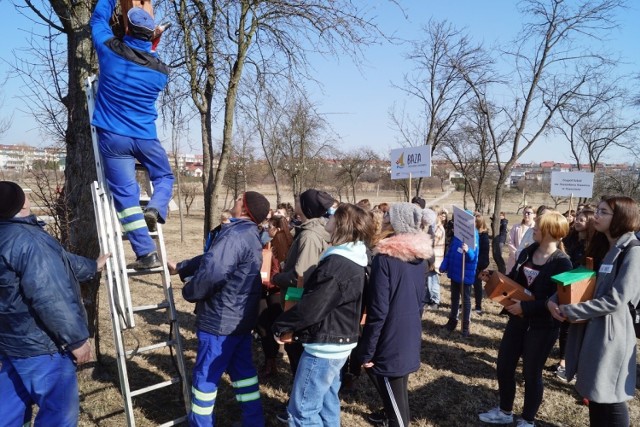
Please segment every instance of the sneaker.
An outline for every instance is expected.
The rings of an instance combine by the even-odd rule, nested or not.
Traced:
[[[559,365],[556,370],[555,375],[560,379],[563,381],[567,382],[565,367]]]
[[[386,413],[383,408],[380,410],[372,413],[367,416],[367,420],[371,423],[375,425],[383,425],[387,423],[387,418]]]
[[[479,419],[485,423],[496,424],[508,424],[513,422],[513,415],[510,413],[506,413],[502,411],[499,407],[496,407],[484,413],[479,414]]]
[[[149,207],[150,208],[145,208],[144,213],[144,219],[147,225],[149,232],[157,232],[157,226],[159,213],[157,209]]]
[[[157,254],[158,253],[154,251],[144,256],[138,257],[134,263],[127,264],[127,269],[142,270],[155,268],[162,266],[158,258]]]
[[[463,338],[467,338],[470,337],[470,331],[467,329],[462,331],[462,336]]]
[[[438,310],[439,308],[439,304],[437,303],[430,303],[427,305],[427,309],[430,310]]]
[[[516,426],[517,427],[533,427],[535,426],[534,422],[530,422],[520,418],[517,423]]]
[[[482,315],[483,313],[482,309],[475,309],[475,313],[478,315]]]

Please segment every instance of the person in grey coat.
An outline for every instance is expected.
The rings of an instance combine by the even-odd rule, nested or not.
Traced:
[[[576,375],[576,390],[589,401],[590,426],[629,426],[629,414],[626,402],[634,397],[636,378],[636,338],[628,304],[637,305],[640,300],[640,287],[637,280],[640,275],[640,247],[629,246],[622,262],[618,262],[618,257],[636,237],[633,232],[637,229],[640,219],[636,202],[628,197],[616,196],[603,199],[595,212],[594,227],[598,231],[591,244],[610,248],[603,258],[594,259],[594,266],[598,271],[594,299],[581,303],[557,306],[557,296],[551,297],[546,306],[556,319],[573,321],[586,320],[586,323],[571,323],[566,352],[566,375],[569,381]]]

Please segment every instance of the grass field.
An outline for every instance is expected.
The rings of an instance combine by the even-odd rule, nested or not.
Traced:
[[[447,279],[443,279],[442,294],[443,303],[439,311],[428,311],[423,324],[422,364],[419,371],[410,376],[409,391],[413,426],[472,426],[483,425],[477,418],[477,413],[496,405],[498,399],[495,366],[498,347],[506,317],[498,315],[501,307],[485,299],[482,315],[472,314],[471,337],[463,339],[459,330],[449,333],[441,328],[448,318],[450,293]],[[101,291],[100,324],[102,363],[95,369],[86,369],[80,372],[81,426],[126,426],[114,355],[111,323],[105,287]],[[555,377],[552,371],[558,361],[554,351],[547,363],[544,400],[538,415],[537,426],[588,426],[588,411],[571,385]],[[135,399],[136,426],[149,426],[163,423],[184,413],[178,386],[172,386]],[[171,219],[164,228],[165,240],[171,260],[180,260],[196,255],[201,251],[202,215],[197,212],[185,221],[185,243],[180,243],[178,216]],[[352,395],[342,396],[342,426],[369,426],[365,415],[380,408],[379,397],[364,374],[357,382],[357,389]],[[133,358],[128,364],[129,377],[134,388],[158,382],[172,371],[171,356],[167,350]],[[261,384],[261,392],[268,425],[276,426],[275,414],[286,400],[292,380],[285,355],[278,362],[278,375]],[[177,279],[173,282],[188,371],[193,366],[196,344],[194,325],[193,305],[181,298],[181,285]],[[169,331],[161,312],[138,317],[138,326],[126,335],[128,346],[144,345],[162,340]],[[240,420],[240,414],[228,378],[224,377],[216,402],[217,426],[232,426]],[[161,301],[161,289],[157,283],[144,278],[132,280],[131,287],[134,301],[147,304]],[[640,406],[637,396],[630,402],[632,425],[640,426]],[[518,372],[518,387],[514,412],[518,415],[522,407],[523,391],[522,375]],[[459,193],[455,193],[439,206],[459,203]],[[263,356],[256,342],[255,360],[258,367],[262,364]],[[520,216],[511,214],[512,222]]]

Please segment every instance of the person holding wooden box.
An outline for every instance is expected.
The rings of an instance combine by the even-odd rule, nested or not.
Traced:
[[[634,397],[636,382],[636,339],[633,322],[629,312],[629,302],[635,307],[640,300],[640,287],[637,279],[640,275],[640,247],[636,247],[637,241],[634,231],[640,226],[640,217],[637,204],[633,199],[623,196],[603,198],[595,211],[594,226],[597,232],[592,241],[591,245],[610,248],[604,257],[594,257],[594,268],[598,271],[593,300],[578,303],[558,306],[556,296],[550,299],[546,307],[557,320],[588,321],[584,323],[571,323],[566,350],[566,377],[570,380],[577,375],[575,389],[589,401],[590,426],[629,426],[629,412],[626,402]]]
[[[509,276],[533,294],[535,299],[531,301],[516,301],[504,309],[510,314],[498,352],[497,372],[500,400],[499,406],[478,415],[481,421],[494,424],[513,423],[513,403],[515,398],[516,384],[515,372],[520,358],[522,358],[525,390],[522,418],[518,420],[518,427],[532,426],[543,397],[543,387],[542,372],[549,354],[558,336],[560,322],[551,317],[546,308],[546,300],[556,292],[556,285],[550,277],[569,270],[573,267],[569,258],[562,249],[561,240],[569,233],[569,226],[566,218],[557,212],[549,212],[536,219],[534,226],[534,243],[523,250]],[[488,272],[483,274],[483,280],[488,280]]]
[[[302,297],[298,303],[275,320],[272,329],[275,339],[282,343],[301,342],[304,349],[298,364],[287,410],[289,426],[340,426],[340,401],[338,395],[341,383],[341,369],[358,342],[365,274],[369,261],[367,246],[371,244],[374,233],[374,227],[371,215],[360,207],[352,204],[341,204],[325,226],[331,237],[331,246],[323,252],[317,266],[306,281]]]

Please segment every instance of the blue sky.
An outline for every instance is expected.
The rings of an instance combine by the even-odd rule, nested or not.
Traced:
[[[403,73],[412,66],[403,59],[409,46],[383,45],[369,48],[365,52],[365,62],[358,68],[349,58],[331,59],[315,58],[313,65],[317,79],[323,84],[322,89],[312,89],[313,100],[342,140],[341,147],[371,147],[381,153],[397,147],[396,132],[390,125],[389,110],[394,103],[400,105],[407,100],[402,93],[393,87],[393,83],[401,84]],[[513,0],[480,1],[476,0],[406,0],[401,3],[410,20],[406,21],[400,11],[383,0],[363,0],[373,7],[383,29],[405,39],[414,39],[420,35],[420,28],[430,19],[447,20],[456,27],[465,29],[475,42],[483,42],[485,46],[508,43],[521,28],[522,19]],[[606,45],[609,50],[622,56],[627,64],[620,70],[626,72],[640,72],[640,54],[637,45],[640,40],[640,1],[630,1],[630,7],[620,14],[620,28],[613,31]],[[13,78],[8,81],[1,92],[4,100],[0,116],[14,115],[13,128],[0,140],[2,144],[28,143],[35,145],[42,144],[40,133],[34,126],[32,118],[18,110],[25,110],[24,101],[20,99],[20,80]],[[10,71],[5,62],[14,57],[13,51],[27,46],[26,32],[33,24],[18,14],[8,0],[0,0],[0,38],[4,41],[0,45],[0,76],[4,76]],[[536,161],[548,160],[569,161],[568,151],[557,150],[553,141],[542,141],[522,159]],[[194,131],[189,138],[194,148],[198,146],[199,137]],[[554,147],[554,158],[550,158],[549,149],[552,143]],[[629,90],[640,92],[636,85]]]

